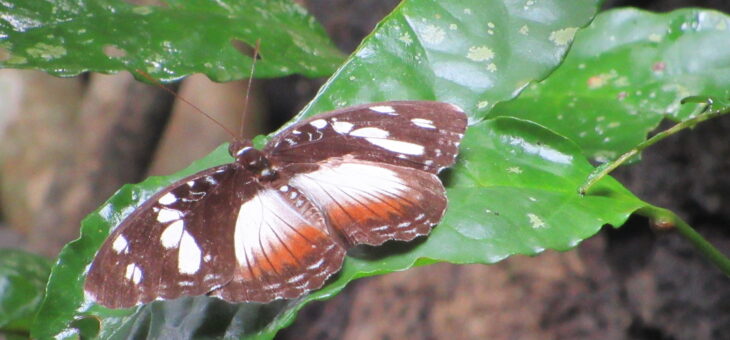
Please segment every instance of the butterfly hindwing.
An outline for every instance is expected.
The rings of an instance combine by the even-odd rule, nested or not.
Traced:
[[[235,246],[235,259],[238,265],[231,282],[212,293],[228,301],[243,301],[266,302],[281,298],[294,298],[300,296],[306,292],[321,287],[327,278],[339,270],[346,251],[332,238],[327,229],[325,220],[320,211],[297,189],[285,184],[274,187],[267,187],[258,192],[255,197],[241,205],[233,239]]]
[[[445,211],[447,201],[443,185],[435,174],[406,167],[357,160],[351,157],[346,157],[319,162],[315,171],[294,174],[290,181],[291,185],[301,190],[320,207],[329,221],[331,228],[342,235],[350,245],[362,244],[379,245],[388,240],[396,240],[409,241],[419,236],[428,234],[433,226],[439,222]]]
[[[298,123],[282,131],[269,142],[264,150],[272,161],[283,163],[314,163],[328,159],[349,155],[357,159],[404,166],[436,173],[454,162],[458,150],[458,146],[467,125],[467,119],[462,110],[455,106],[447,103],[422,101],[391,101],[393,102],[374,103],[349,107],[316,116]]]

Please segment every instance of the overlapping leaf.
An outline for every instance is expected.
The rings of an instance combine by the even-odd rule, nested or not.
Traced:
[[[110,73],[126,70],[143,70],[161,81],[174,80],[193,73],[203,73],[217,81],[228,81],[247,77],[251,66],[251,59],[233,46],[236,41],[252,46],[260,38],[262,59],[257,65],[256,76],[271,77],[297,73],[309,76],[323,76],[331,74],[343,58],[332,44],[319,24],[298,5],[289,0],[247,1],[192,1],[166,0],[167,7],[135,6],[120,0],[35,0],[26,1],[0,2],[0,67],[39,69],[58,76],[72,76],[87,71]]]
[[[81,289],[84,271],[111,228],[162,186],[190,173],[230,160],[222,148],[181,173],[165,178],[153,178],[138,185],[124,187],[106,204],[84,221],[81,238],[65,247],[52,275],[48,298],[37,321],[46,328],[36,328],[34,335],[66,338],[81,333],[93,336],[93,329],[72,324],[72,320],[92,316],[102,320],[99,338],[113,338],[144,334],[155,338],[182,335],[171,331],[176,329],[188,335],[257,338],[269,338],[293,320],[297,311],[309,301],[330,297],[355,278],[406,269],[414,265],[443,261],[458,263],[492,263],[512,254],[534,254],[547,248],[568,249],[595,232],[604,224],[620,225],[631,212],[642,204],[611,179],[602,182],[601,196],[579,197],[577,187],[591,168],[571,142],[534,124],[512,119],[501,119],[472,125],[462,145],[463,153],[449,181],[449,211],[443,223],[427,238],[412,243],[392,243],[383,247],[359,249],[350,253],[340,273],[324,288],[302,299],[262,305],[254,304],[227,305],[217,300],[201,297],[154,303],[129,310],[108,310],[84,300]],[[474,1],[443,1],[413,0],[405,2],[386,18],[326,85],[300,117],[356,103],[399,99],[426,99],[447,101],[463,106],[475,123],[496,103],[511,98],[524,86],[547,75],[560,61],[576,29],[589,21],[597,6],[597,1],[584,1],[559,4],[551,2]],[[187,316],[177,313],[186,308],[192,312]]]
[[[679,121],[697,112],[699,105],[679,105],[683,98],[695,95],[713,96],[721,100],[730,98],[730,16],[710,10],[686,9],[663,14],[656,14],[634,9],[620,9],[603,13],[587,28],[577,34],[575,43],[561,66],[543,82],[530,87],[514,101],[500,104],[492,111],[491,116],[507,115],[532,120],[550,128],[578,142],[588,156],[600,161],[607,161],[625,152],[645,139],[648,132],[654,129],[664,117]]]
[[[49,273],[51,269],[51,262],[45,258],[19,250],[7,249],[0,249],[0,331],[28,332],[35,314],[42,300]]]

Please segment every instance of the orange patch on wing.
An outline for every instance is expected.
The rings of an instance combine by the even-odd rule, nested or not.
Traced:
[[[400,199],[384,198],[376,202],[371,201],[364,204],[332,204],[327,209],[330,219],[335,226],[345,226],[351,223],[358,224],[365,223],[366,221],[376,219],[384,221],[389,220],[391,215],[403,216],[405,211],[410,205],[408,201]]]
[[[318,250],[317,246],[326,243],[326,239],[327,235],[317,228],[309,225],[297,226],[297,232],[293,232],[280,236],[282,242],[276,241],[271,247],[266,249],[266,255],[262,254],[257,254],[252,270],[257,278],[264,272],[271,274],[281,273],[287,267],[300,267],[302,262],[300,259],[312,256],[312,253]]]

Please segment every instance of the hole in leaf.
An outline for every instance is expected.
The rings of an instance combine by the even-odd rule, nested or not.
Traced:
[[[249,58],[253,58],[254,54],[255,45],[248,44],[247,42],[237,39],[232,39],[231,42],[232,46],[239,52],[244,55],[248,56]],[[262,58],[260,49],[258,53],[257,60],[263,59]]]
[[[103,46],[103,50],[104,54],[112,58],[121,58],[126,56],[127,55],[127,51],[115,45],[108,45],[110,44]]]

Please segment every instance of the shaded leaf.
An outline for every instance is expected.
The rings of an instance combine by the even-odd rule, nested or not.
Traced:
[[[58,76],[73,76],[86,71],[112,73],[120,71],[142,69],[160,81],[170,81],[195,73],[203,73],[216,81],[228,81],[248,77],[252,60],[234,47],[234,41],[252,46],[260,39],[262,60],[257,63],[256,75],[260,77],[273,77],[297,73],[312,77],[330,75],[343,58],[335,48],[320,25],[300,6],[289,0],[248,1],[194,1],[166,0],[167,7],[135,6],[119,0],[35,0],[30,1],[0,2],[0,67],[39,69]]]
[[[576,141],[585,151],[586,155],[600,161],[607,161],[625,152],[645,139],[648,132],[654,129],[664,117],[679,121],[697,113],[703,106],[695,104],[680,105],[680,101],[686,97],[696,95],[712,96],[719,99],[717,106],[730,97],[730,17],[717,11],[694,9],[684,9],[662,14],[656,14],[634,9],[619,9],[599,14],[591,25],[577,34],[575,43],[561,66],[545,80],[528,88],[516,100],[498,105],[490,115],[519,117],[540,123]]]
[[[42,300],[45,288],[51,268],[51,262],[46,258],[19,250],[9,249],[0,249],[0,330],[13,331],[29,331],[34,316]]]

